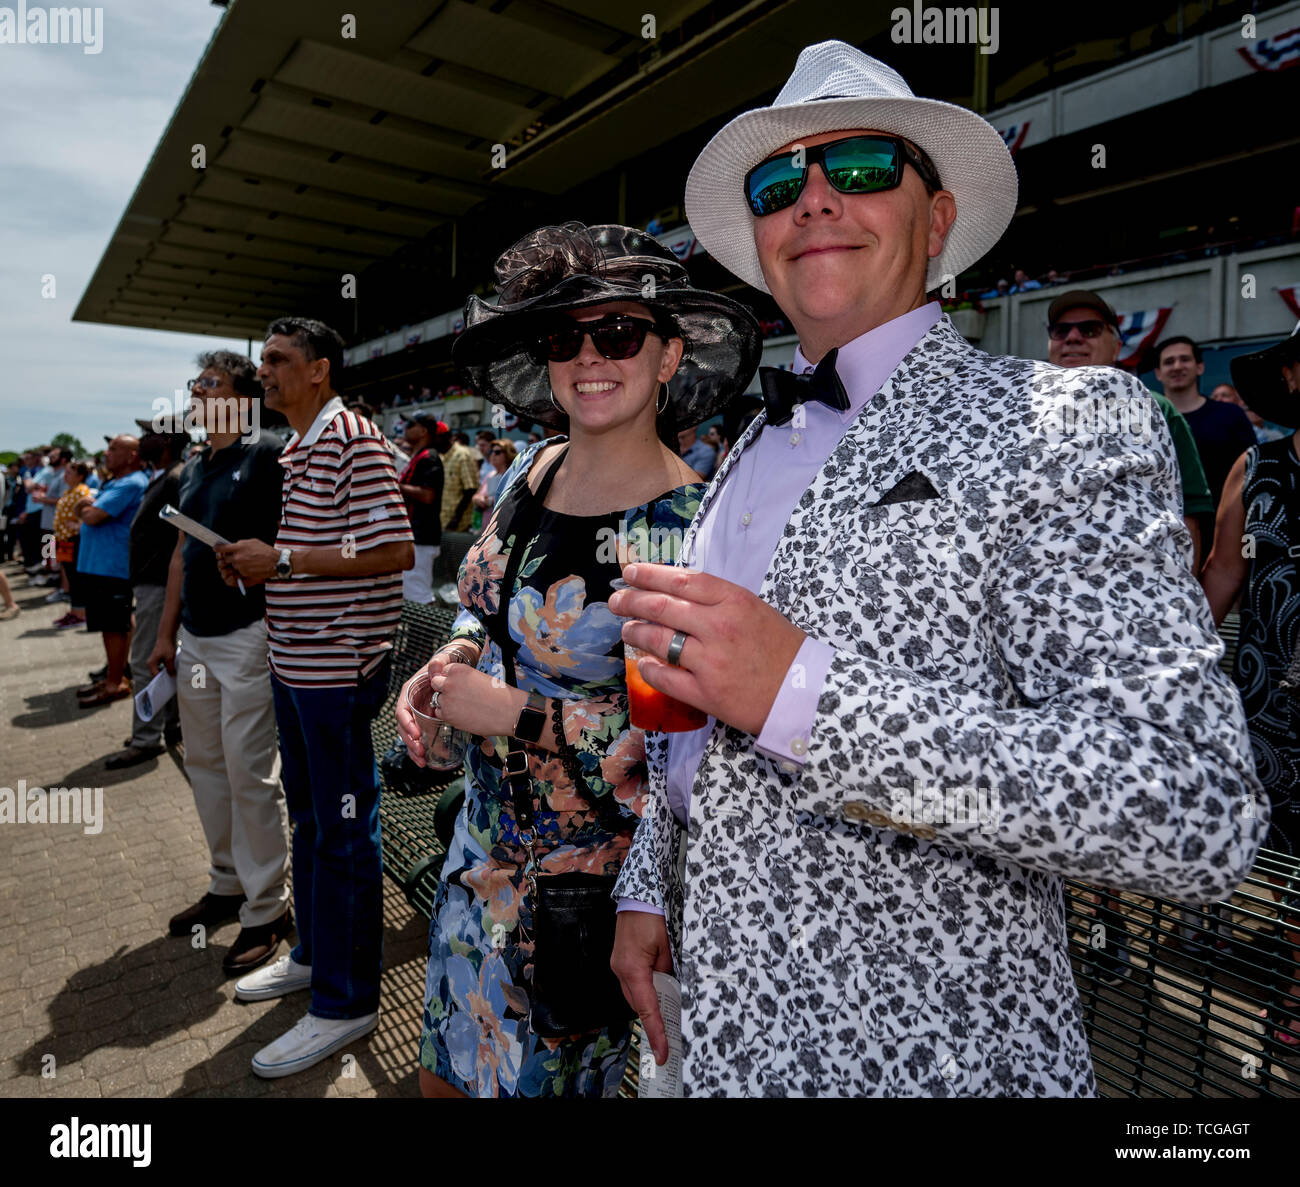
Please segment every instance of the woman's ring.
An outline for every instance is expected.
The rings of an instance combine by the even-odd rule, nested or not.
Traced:
[[[680,666],[680,656],[688,636],[683,632],[679,631],[674,634],[667,650],[666,661],[670,666]]]
[[[436,712],[439,701],[440,694],[440,690],[434,690],[431,695],[430,707],[432,712]]]

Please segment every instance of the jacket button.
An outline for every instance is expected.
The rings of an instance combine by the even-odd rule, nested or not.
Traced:
[[[789,438],[789,443],[792,447],[797,445],[802,440],[802,433],[798,431],[794,431]]]
[[[743,526],[748,526],[752,521],[753,516],[751,512],[746,511],[746,512],[742,514],[740,521]]]
[[[806,740],[801,737],[795,737],[790,744],[790,749],[793,754],[802,757],[806,755],[808,749]]]

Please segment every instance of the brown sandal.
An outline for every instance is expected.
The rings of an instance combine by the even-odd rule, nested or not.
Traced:
[[[96,695],[79,699],[79,707],[84,708],[94,707],[126,698],[132,696],[130,686],[125,686],[115,691],[102,690]]]

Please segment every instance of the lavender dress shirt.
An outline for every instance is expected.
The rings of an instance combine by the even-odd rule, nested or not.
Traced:
[[[851,403],[844,413],[815,402],[802,405],[803,415],[782,426],[767,425],[741,455],[696,530],[689,565],[759,593],[781,535],[795,507],[869,400],[940,317],[940,304],[932,302],[870,330],[839,349],[835,367]],[[822,686],[835,652],[832,645],[807,637],[795,657],[756,742],[757,748],[792,772],[805,761]],[[693,783],[715,720],[712,716],[699,730],[669,734],[666,778],[668,799],[678,821],[687,824]],[[792,368],[801,375],[813,367],[797,348]],[[621,899],[619,909],[658,911],[636,900]]]

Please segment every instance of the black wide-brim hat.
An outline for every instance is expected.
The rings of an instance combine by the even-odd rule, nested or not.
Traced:
[[[1264,350],[1237,356],[1229,362],[1234,385],[1245,404],[1260,417],[1277,425],[1294,429],[1300,427],[1300,392],[1291,392],[1282,374],[1283,367],[1300,359],[1300,322],[1291,336]]]
[[[761,330],[748,308],[722,295],[691,287],[686,269],[669,250],[644,231],[616,224],[587,226],[574,222],[531,231],[497,259],[495,266],[499,302],[495,306],[471,295],[465,307],[465,329],[452,346],[452,360],[477,393],[521,417],[553,427],[563,427],[566,419],[552,401],[548,367],[530,356],[530,347],[547,327],[569,311],[610,302],[636,302],[670,319],[685,344],[681,363],[669,384],[669,411],[678,427],[691,427],[718,413],[749,385],[761,356]]]

